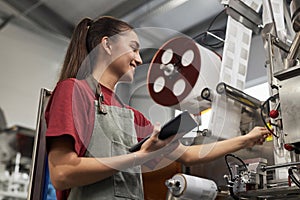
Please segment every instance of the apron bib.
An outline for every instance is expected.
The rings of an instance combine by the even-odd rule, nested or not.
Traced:
[[[106,157],[110,157],[127,154],[129,153],[128,149],[137,142],[137,139],[134,124],[134,114],[132,110],[115,106],[100,105],[105,109],[105,114],[98,111],[99,106],[99,102],[95,100],[95,118],[94,127],[90,142],[84,157],[93,157],[97,158]],[[110,177],[96,183],[80,187],[72,188],[68,198],[68,200],[105,200],[103,199],[112,200],[118,200],[122,199],[135,200],[140,200],[144,199],[143,187],[140,166],[134,167],[122,170]],[[113,167],[107,163],[108,167]]]

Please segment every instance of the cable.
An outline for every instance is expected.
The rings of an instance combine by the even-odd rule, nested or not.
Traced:
[[[229,188],[230,196],[235,200],[240,200],[240,198],[236,195],[234,194],[233,187],[231,187]]]
[[[248,170],[248,168],[244,161],[238,157],[232,154],[226,154],[225,157],[225,161],[229,171],[231,179],[231,182],[227,182],[229,183],[229,188],[230,196],[235,200],[239,200],[240,198],[236,195],[235,194],[233,190],[233,186],[235,179],[234,177],[233,179],[233,174],[228,162],[227,158],[230,157],[232,157],[236,159],[241,162],[245,169]]]
[[[230,174],[230,178],[232,182],[233,180],[233,176],[232,171],[229,165],[227,160],[228,154],[225,156],[225,161]]]
[[[275,95],[273,96],[271,96],[265,101],[264,102],[261,106],[261,108],[260,112],[261,118],[263,122],[266,127],[271,133],[271,134],[277,138],[279,138],[279,136],[274,133],[273,130],[271,130],[266,122],[264,117],[263,115],[263,111],[265,107],[266,104],[270,101],[274,99],[275,99]]]
[[[218,48],[222,47],[224,43],[223,41],[219,41],[212,43],[207,42],[210,40],[207,38],[214,38],[215,40],[215,37],[211,36],[208,32],[213,34],[217,36],[217,37],[221,37],[224,36],[225,33],[224,30],[220,29],[213,29],[215,30],[210,30],[202,33],[198,35],[198,36],[193,39],[198,40],[199,44],[201,44],[201,45],[213,48]]]
[[[208,37],[210,37],[217,38],[210,35],[212,34],[216,36],[221,38],[225,36],[225,29],[211,29],[211,28],[219,16],[224,13],[225,9],[224,9],[220,12],[213,18],[205,32],[203,32],[195,36],[193,39],[197,41],[198,39],[199,44],[200,44],[204,46],[209,47],[214,49],[215,48],[219,48],[223,46],[224,45],[224,41],[221,41],[210,44],[208,42]],[[209,34],[207,33],[212,33],[210,34]]]
[[[208,32],[212,26],[215,22],[218,17],[222,14],[224,14],[222,13],[226,10],[224,9],[218,13],[213,19],[207,29]]]
[[[231,181],[232,181],[236,180],[233,178],[233,175],[227,159],[228,157],[232,157],[236,159],[241,162],[244,167],[246,171],[247,169],[248,171],[248,168],[244,161],[240,158],[232,154],[226,154],[225,157],[225,161],[229,171],[231,177]]]
[[[289,177],[291,178],[291,179],[296,185],[297,186],[300,188],[300,184],[299,180],[296,180],[298,179],[294,176],[293,169],[298,169],[295,167],[290,167],[288,170]]]

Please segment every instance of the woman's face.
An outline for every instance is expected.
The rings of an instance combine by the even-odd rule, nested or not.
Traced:
[[[140,56],[139,49],[140,46],[138,37],[135,32],[131,30],[132,31],[128,31],[121,35],[117,36],[116,40],[112,40],[111,45],[111,56],[112,60],[110,65],[109,66],[110,70],[115,74],[117,75],[119,81],[132,81],[133,79],[134,71],[137,66],[141,64],[142,64],[142,60]]]

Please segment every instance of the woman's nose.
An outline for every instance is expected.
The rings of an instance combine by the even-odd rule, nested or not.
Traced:
[[[137,65],[141,65],[143,62],[139,52],[137,52],[135,56],[135,61]]]

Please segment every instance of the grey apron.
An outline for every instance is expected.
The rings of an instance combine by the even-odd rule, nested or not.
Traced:
[[[106,114],[97,111],[99,106],[97,101],[95,101],[95,120],[93,133],[89,145],[85,154],[85,157],[93,157],[98,158],[105,157],[109,157],[127,154],[130,147],[137,142],[134,124],[134,114],[132,110],[115,106],[101,105],[104,107]],[[114,175],[96,183],[85,186],[73,188],[71,190],[68,200],[92,200],[105,199],[109,200],[130,199],[142,200],[144,197],[140,165],[135,167],[120,171]]]

